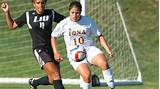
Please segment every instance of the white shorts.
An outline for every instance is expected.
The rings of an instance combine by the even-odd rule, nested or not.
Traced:
[[[88,63],[86,64],[90,63],[91,65],[91,62],[94,56],[98,55],[99,54],[103,53],[100,49],[94,46],[87,46],[89,47],[84,47],[86,51],[86,59],[84,59],[84,60],[80,62],[76,62],[71,59],[71,55],[68,55],[69,60],[71,65],[72,65],[75,70],[76,70],[78,66],[82,63]]]

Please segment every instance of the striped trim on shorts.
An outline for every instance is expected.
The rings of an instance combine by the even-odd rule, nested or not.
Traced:
[[[34,54],[38,63],[43,70],[43,65],[44,65],[49,62],[53,62],[53,59],[51,55],[54,55],[50,53],[49,52],[46,48],[45,50],[43,49],[34,49]]]

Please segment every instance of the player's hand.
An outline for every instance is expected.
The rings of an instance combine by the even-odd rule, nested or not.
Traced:
[[[110,59],[111,58],[113,58],[113,53],[111,51],[109,54]]]
[[[1,5],[1,9],[5,12],[8,12],[9,11],[9,7],[7,2],[3,2]]]
[[[57,62],[59,62],[63,60],[63,59],[60,53],[54,53],[54,57]]]

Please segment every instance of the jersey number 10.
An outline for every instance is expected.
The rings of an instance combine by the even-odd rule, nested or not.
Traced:
[[[84,38],[82,37],[78,37],[80,38],[75,39],[77,38],[73,39],[74,41],[74,45],[83,44],[84,42]]]

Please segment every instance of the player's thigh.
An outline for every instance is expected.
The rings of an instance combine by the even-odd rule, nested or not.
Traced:
[[[104,54],[100,53],[101,54],[98,54],[92,58],[92,64],[93,64],[101,68],[101,69],[105,69],[109,67],[109,66],[106,59]]]
[[[59,80],[61,77],[60,72],[57,66],[52,62],[49,62],[43,65],[44,72],[45,71],[47,73],[49,80],[50,84],[54,83],[53,82],[53,80]]]
[[[36,59],[38,63],[42,69],[46,69],[44,70],[48,73],[56,71],[59,71],[59,63],[55,61],[51,53],[47,51],[49,50],[45,49],[35,49],[34,52],[35,57],[36,55]]]
[[[83,80],[84,81],[89,83],[91,78],[91,72],[89,67],[87,63],[83,63],[81,64],[77,67],[76,71],[82,76]]]
[[[89,67],[87,63],[83,63],[79,65],[76,70],[80,75],[85,76],[90,76],[90,74],[91,72]]]
[[[86,48],[86,50],[87,54],[86,54],[88,62],[92,64],[92,61],[97,55],[102,54],[104,53],[98,48],[94,46],[90,46]]]
[[[85,63],[86,64],[88,64],[88,61],[85,59],[79,62],[77,62],[71,59],[71,57],[69,57],[69,61],[72,66],[74,69],[75,70],[77,70],[78,66]]]
[[[83,77],[88,78],[90,76],[91,72],[89,67],[88,62],[85,58],[83,61],[77,62],[76,62],[72,60],[70,60],[70,63],[76,72],[77,72]]]
[[[47,74],[56,74],[57,76],[57,73],[59,77],[59,70],[57,66],[56,67],[55,63],[51,62],[47,62],[47,63],[43,65],[43,69],[45,70]]]
[[[106,68],[108,68],[108,64],[105,56],[102,51],[98,48],[94,46],[90,46],[92,47],[88,47],[87,54],[87,58],[88,62],[97,66],[103,69]]]

